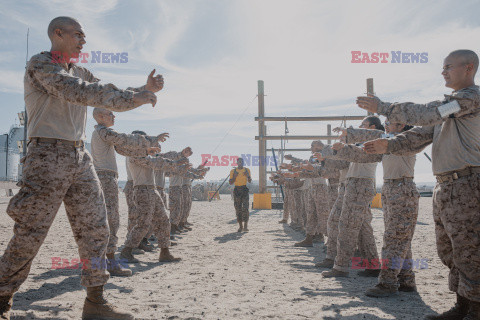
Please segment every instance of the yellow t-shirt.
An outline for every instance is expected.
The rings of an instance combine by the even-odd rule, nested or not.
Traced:
[[[235,186],[244,186],[246,185],[248,181],[248,177],[249,176],[251,176],[250,171],[248,168],[239,169],[237,168],[231,170],[230,175],[230,179],[232,179],[234,174],[234,171],[236,170],[238,174],[234,183]],[[245,170],[249,173],[248,174],[248,176],[243,173],[246,171]]]

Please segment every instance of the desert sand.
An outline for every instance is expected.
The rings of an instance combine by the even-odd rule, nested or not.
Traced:
[[[376,278],[360,278],[353,269],[349,279],[323,279],[321,275],[322,270],[314,268],[314,263],[324,259],[323,244],[316,244],[314,248],[294,248],[293,243],[304,238],[301,233],[277,222],[281,219],[281,210],[252,210],[248,233],[238,233],[232,201],[228,195],[222,195],[221,201],[203,202],[194,201],[190,221],[193,225],[193,231],[178,236],[178,246],[172,248],[172,253],[183,258],[181,262],[173,264],[161,264],[157,262],[159,251],[136,256],[142,263],[131,266],[134,274],[131,278],[111,278],[106,287],[110,301],[134,312],[138,319],[356,319],[420,319],[426,314],[432,312],[442,312],[452,306],[456,296],[448,291],[447,280],[448,269],[439,261],[436,250],[431,198],[421,198],[420,213],[413,243],[413,259],[428,259],[428,269],[416,269],[418,293],[400,293],[397,297],[384,299],[369,298],[363,294],[366,289],[376,284]],[[63,207],[58,214],[46,240],[35,260],[29,277],[14,297],[13,319],[80,319],[85,292],[80,283],[80,269],[52,269],[52,256],[71,260],[77,258],[77,249]],[[13,222],[5,212],[9,198],[3,197],[0,201],[0,252],[4,251],[12,234]],[[383,218],[381,209],[373,209],[373,221],[378,251],[382,250]],[[121,213],[120,246],[125,239],[127,210],[125,199],[121,193],[120,202]]]

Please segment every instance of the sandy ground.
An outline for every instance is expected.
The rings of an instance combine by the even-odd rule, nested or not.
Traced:
[[[179,245],[171,251],[184,259],[179,263],[162,265],[157,262],[158,252],[136,256],[143,262],[133,266],[134,275],[129,278],[111,278],[106,286],[110,300],[135,313],[137,319],[419,319],[433,311],[442,312],[453,305],[455,297],[447,288],[447,270],[441,263],[436,253],[434,229],[431,211],[431,198],[421,198],[420,215],[413,243],[414,259],[429,259],[428,268],[416,270],[419,293],[401,293],[397,298],[379,299],[365,297],[364,290],[376,284],[376,278],[359,278],[353,269],[351,277],[339,280],[321,278],[321,270],[314,268],[314,263],[324,259],[323,244],[318,244],[313,248],[294,248],[293,243],[303,238],[302,234],[293,230],[289,226],[278,224],[281,214],[279,210],[266,210],[252,211],[249,233],[237,233],[233,204],[229,196],[222,195],[222,200],[213,202],[194,202],[190,221],[194,224],[194,230],[179,238]],[[79,270],[51,270],[52,257],[71,259],[77,258],[76,246],[62,206],[45,242],[35,260],[29,277],[15,296],[13,319],[80,319],[85,292],[80,283]],[[4,213],[9,199],[4,197],[0,201],[0,251],[3,252],[12,234],[12,220]],[[373,221],[378,250],[382,244],[383,220],[382,211],[375,209]],[[126,236],[126,201],[121,195],[122,228],[120,234],[120,245]]]

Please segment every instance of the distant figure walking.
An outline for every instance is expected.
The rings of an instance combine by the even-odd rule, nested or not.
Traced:
[[[242,158],[238,158],[237,163],[237,168],[232,169],[230,173],[230,177],[229,182],[230,185],[234,184],[235,185],[233,193],[234,199],[234,206],[236,211],[237,221],[239,223],[239,227],[238,232],[248,232],[249,208],[249,190],[247,186],[247,182],[250,183],[252,182],[250,171],[248,168],[244,168],[243,165],[244,163]]]

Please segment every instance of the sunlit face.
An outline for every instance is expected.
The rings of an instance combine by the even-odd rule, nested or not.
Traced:
[[[404,124],[400,123],[394,123],[389,121],[385,121],[385,129],[386,133],[399,133],[402,131],[405,126]]]
[[[60,41],[59,43],[61,47],[62,52],[71,58],[78,58],[79,55],[82,49],[84,44],[86,43],[85,38],[86,37],[81,25],[79,24],[73,24],[66,27],[62,29],[57,29],[55,33],[58,37],[55,38]]]
[[[457,90],[462,88],[462,84],[468,79],[467,69],[468,65],[464,63],[462,58],[457,56],[447,56],[444,61],[443,69],[442,74],[445,80],[445,86],[452,89]]]
[[[106,110],[102,115],[103,124],[107,127],[110,127],[114,125],[115,121],[115,116],[112,111],[108,110]]]

